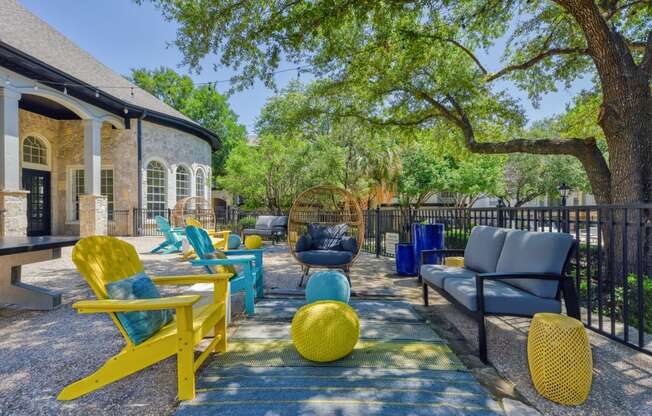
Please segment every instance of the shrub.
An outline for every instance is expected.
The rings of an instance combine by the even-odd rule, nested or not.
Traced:
[[[254,228],[254,227],[256,223],[256,218],[252,217],[242,217],[238,222],[238,226],[241,230],[250,228]]]

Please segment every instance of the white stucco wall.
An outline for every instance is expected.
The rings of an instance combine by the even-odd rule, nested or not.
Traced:
[[[143,168],[142,177],[143,204],[146,209],[147,176],[146,171],[148,163],[153,160],[163,163],[166,168],[167,182],[167,191],[166,196],[168,209],[174,208],[176,201],[176,170],[178,165],[185,165],[191,172],[191,197],[196,195],[196,178],[198,169],[203,169],[205,176],[204,194],[210,201],[210,187],[212,150],[210,144],[204,140],[188,133],[171,128],[143,121],[142,126],[142,148]]]

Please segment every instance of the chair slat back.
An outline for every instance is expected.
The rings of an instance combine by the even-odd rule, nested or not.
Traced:
[[[144,268],[135,249],[131,244],[113,237],[105,236],[91,236],[79,240],[73,249],[72,259],[78,270],[92,289],[98,299],[107,299],[108,295],[105,287],[107,283],[118,281],[143,271]]]
[[[159,231],[161,231],[169,241],[175,242],[180,240],[179,236],[173,231],[171,226],[169,222],[166,218],[157,215],[155,218]]]
[[[199,227],[193,226],[186,226],[186,236],[190,244],[201,259],[205,258],[206,254],[214,253],[215,249],[213,246],[211,238],[205,230]]]
[[[192,226],[200,228],[203,228],[201,222],[192,217],[187,217],[185,220],[186,227],[187,226]]]

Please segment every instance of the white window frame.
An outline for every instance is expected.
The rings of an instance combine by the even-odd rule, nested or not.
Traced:
[[[162,204],[163,208],[162,207],[161,211],[165,211],[168,206],[168,200],[167,200],[169,191],[168,186],[168,179],[169,171],[165,163],[158,159],[152,159],[147,161],[145,165],[145,170],[144,175],[145,179],[144,190],[145,195],[144,196],[145,209],[149,212],[147,213],[156,211],[149,208],[150,201],[149,194],[150,196],[149,187],[149,175],[148,173],[150,164],[155,163],[159,164],[163,169],[163,175],[161,189],[162,187],[163,192],[161,201],[151,202],[154,204]],[[152,214],[151,218],[155,217]]]
[[[30,169],[38,170],[51,171],[51,157],[52,151],[50,142],[46,138],[39,134],[33,133],[25,134],[20,143],[20,162],[22,167]],[[43,144],[46,154],[45,160],[46,164],[45,165],[31,162],[24,161],[24,150],[25,140],[31,137],[34,138]]]
[[[206,196],[207,192],[206,191],[206,173],[202,167],[198,168],[195,174],[195,196],[200,197],[207,199]],[[199,183],[199,178],[201,177],[203,182],[200,188]]]
[[[75,209],[74,192],[74,184],[73,180],[76,172],[80,171],[84,172],[84,182],[86,179],[85,170],[82,165],[71,165],[67,167],[67,184],[66,207],[66,224],[75,224],[79,223],[79,219],[75,218],[76,214]],[[101,171],[112,171],[113,185],[112,183],[114,211],[115,209],[115,171],[112,165],[102,166]],[[85,185],[84,187],[80,195],[85,195]],[[102,184],[100,184],[100,191],[102,187]],[[107,203],[107,212],[108,210],[108,201]]]
[[[180,164],[176,166],[174,174],[175,192],[176,201],[192,196],[193,192],[192,185],[192,180],[193,176],[192,171],[188,166]],[[178,177],[180,169],[184,169],[187,174],[186,187],[186,193],[181,196],[179,192],[180,188],[179,186],[180,182]]]

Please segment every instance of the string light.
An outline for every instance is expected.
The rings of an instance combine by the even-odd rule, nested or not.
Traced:
[[[38,91],[38,86],[36,83],[33,87],[34,91]]]
[[[128,114],[128,109],[126,107],[123,109],[124,113],[124,114]]]
[[[64,95],[68,95],[67,87],[64,85],[63,92]]]
[[[130,93],[132,98],[136,95],[134,93],[134,89],[132,86],[131,89]]]
[[[98,98],[99,98],[99,90],[95,90],[95,97]]]
[[[11,83],[11,81],[9,77],[7,75],[5,83],[6,85],[10,85]]]

